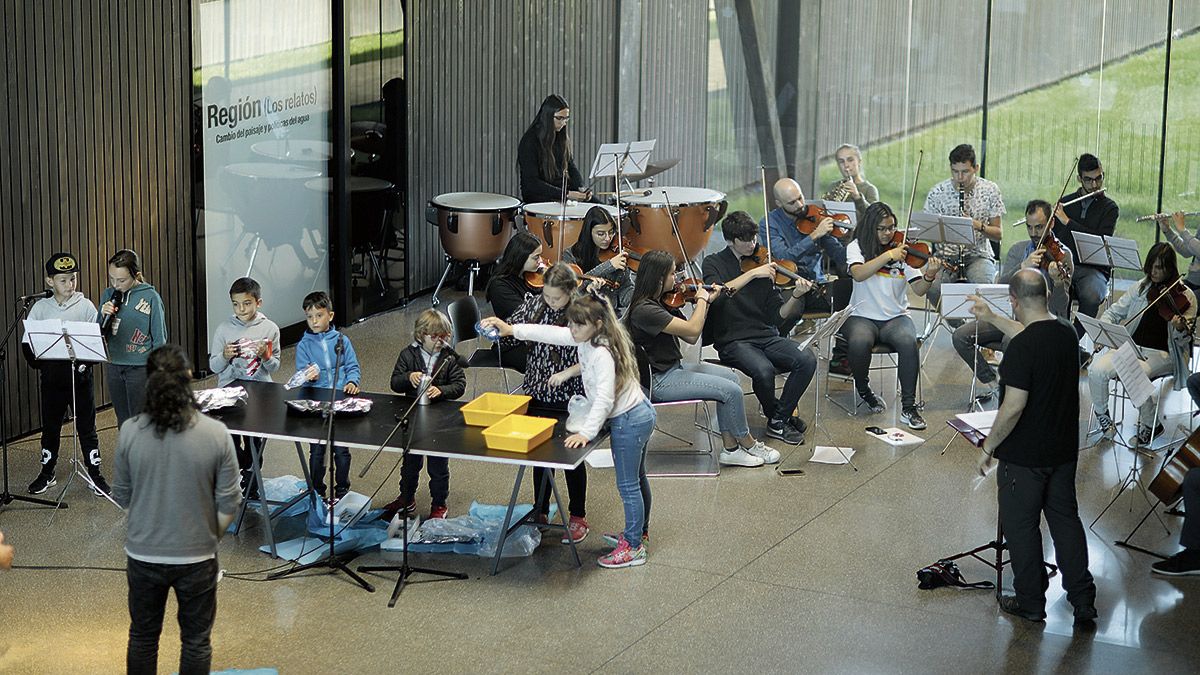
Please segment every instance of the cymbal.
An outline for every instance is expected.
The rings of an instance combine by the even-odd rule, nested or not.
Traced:
[[[646,171],[640,174],[624,174],[623,177],[631,181],[643,180],[660,174],[674,167],[680,162],[680,158],[676,158],[657,162],[652,162],[647,165]]]

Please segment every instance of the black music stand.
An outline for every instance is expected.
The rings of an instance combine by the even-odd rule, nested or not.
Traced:
[[[336,520],[333,516],[333,506],[327,503],[327,518],[329,522],[329,554],[328,558],[297,566],[268,575],[267,580],[278,579],[311,569],[323,569],[331,573],[340,571],[348,576],[368,592],[375,592],[374,586],[350,569],[346,563],[359,555],[355,550],[337,555],[335,550],[336,538],[335,528]],[[339,336],[335,348],[335,361],[332,375],[328,410],[324,412],[327,421],[326,440],[325,444],[328,466],[327,489],[335,490],[334,424],[335,414],[334,404],[337,400],[338,378],[344,355],[343,337]]]
[[[16,319],[7,327],[3,340],[0,340],[0,396],[4,396],[4,405],[0,405],[0,451],[3,480],[2,492],[0,492],[0,510],[15,501],[56,508],[67,508],[66,504],[58,504],[53,501],[20,495],[16,495],[11,492],[8,465],[8,435],[6,410],[8,401],[7,399],[6,378],[7,345],[15,330],[27,314],[33,303],[42,296],[34,295],[17,302],[19,308]]]
[[[402,522],[402,561],[400,565],[359,566],[358,571],[363,573],[389,571],[400,572],[388,604],[389,609],[394,607],[408,577],[418,573],[455,579],[464,580],[468,578],[467,574],[410,566],[408,560],[409,533],[407,512],[398,514]],[[399,416],[396,424],[360,473],[360,478],[364,476],[396,433],[403,428],[405,437],[399,460],[401,464],[410,451],[412,443],[412,429],[410,423],[410,418],[417,405],[421,405],[433,381],[441,370],[451,359],[444,358],[438,369],[428,377],[424,378],[414,395],[414,401],[404,413]]]

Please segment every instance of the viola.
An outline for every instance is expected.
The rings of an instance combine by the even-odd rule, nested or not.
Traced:
[[[742,272],[748,272],[769,262],[775,264],[776,274],[773,281],[775,285],[782,287],[794,286],[795,282],[801,278],[797,271],[798,267],[794,261],[781,259],[775,259],[769,260],[765,248],[759,245],[751,255],[741,257],[740,263]]]
[[[689,302],[696,302],[696,293],[697,289],[703,289],[711,293],[717,290],[720,286],[709,284],[704,284],[700,279],[686,278],[676,282],[675,286],[662,295],[661,300],[664,305],[671,308],[679,308]]]
[[[906,247],[906,253],[905,262],[908,266],[919,269],[925,266],[932,255],[929,244],[924,242],[908,241],[904,232],[897,231],[893,234],[893,238],[887,248],[892,249],[902,245]],[[943,261],[942,266],[951,271],[957,271],[957,267]]]
[[[1041,268],[1048,271],[1052,263],[1056,266],[1060,280],[1065,284],[1069,282],[1070,276],[1066,267],[1067,250],[1060,240],[1047,228],[1042,241],[1042,247],[1045,251],[1041,261]]]
[[[843,238],[849,235],[851,231],[849,226],[850,220],[849,215],[842,213],[833,213],[822,207],[812,204],[807,204],[801,214],[797,217],[796,226],[800,233],[810,235],[814,232],[820,222],[827,217],[833,219],[834,225],[831,234],[837,238]]]
[[[1164,320],[1170,321],[1177,316],[1184,316],[1191,306],[1184,289],[1180,283],[1173,283],[1164,290],[1160,291],[1154,302],[1155,309]]]

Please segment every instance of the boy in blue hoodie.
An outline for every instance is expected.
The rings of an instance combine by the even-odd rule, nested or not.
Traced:
[[[238,380],[271,381],[271,375],[280,368],[280,359],[277,350],[280,339],[280,328],[260,311],[262,303],[260,283],[249,277],[236,279],[229,291],[234,315],[216,328],[212,340],[209,367],[218,377],[218,386],[223,387],[233,384]],[[233,435],[240,472],[243,496],[248,499],[258,499],[258,485],[253,481],[252,450],[261,453],[265,438]]]
[[[330,388],[333,383],[333,369],[337,360],[336,347],[340,341],[343,347],[342,363],[336,380],[346,394],[359,394],[360,367],[350,341],[332,326],[334,315],[332,302],[328,294],[322,290],[308,294],[302,301],[308,327],[297,346],[296,355],[296,370],[304,372],[311,387]],[[335,486],[333,504],[349,491],[350,455],[347,448],[334,445]],[[325,458],[326,452],[324,444],[310,444],[310,472],[313,486],[322,497],[326,495],[325,472]]]

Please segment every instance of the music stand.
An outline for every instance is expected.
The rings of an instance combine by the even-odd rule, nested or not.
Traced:
[[[2,465],[2,486],[0,486],[0,510],[15,501],[58,508],[66,506],[42,499],[13,494],[10,489],[8,465],[8,439],[6,405],[0,406],[0,465]],[[3,338],[0,342],[0,395],[7,405],[8,399],[6,385],[7,377],[7,343],[36,300],[46,296],[42,294],[34,294],[18,300],[15,306],[19,308],[17,312],[17,319],[8,324]]]
[[[646,141],[637,141],[601,144],[594,159],[589,175],[589,179],[612,176],[616,177],[626,174],[640,174],[646,171],[650,156],[656,144],[656,138]]]
[[[1142,263],[1138,249],[1137,242],[1131,239],[1090,234],[1078,232],[1073,234],[1078,252],[1077,264],[1082,264],[1138,271],[1142,270]]]
[[[802,350],[813,348],[819,351],[822,344],[831,344],[836,334],[850,316],[853,311],[860,303],[855,303],[833,313],[818,325],[810,336],[798,346]],[[858,469],[851,458],[841,451],[840,447],[829,432],[821,425],[815,424],[819,417],[819,411],[821,395],[820,388],[820,377],[817,381],[818,390],[814,396],[814,422],[812,426],[822,432],[829,440],[832,445],[856,473]],[[803,475],[803,469],[784,469],[782,460],[775,470],[780,475]],[[828,390],[824,393],[828,397]],[[815,454],[815,443],[813,449]]]
[[[975,319],[974,315],[971,311],[975,301],[969,296],[976,296],[983,300],[998,315],[1013,318],[1013,312],[1009,295],[1009,286],[1005,284],[981,284],[965,282],[943,283],[942,292],[941,313],[944,319]]]
[[[98,322],[50,320],[24,320],[25,338],[34,354],[35,361],[66,361],[70,362],[71,380],[72,436],[74,447],[71,462],[75,470],[60,492],[56,503],[60,505],[76,474],[80,475],[95,492],[120,508],[112,497],[95,488],[95,484],[85,470],[79,458],[79,440],[77,428],[77,411],[75,404],[77,397],[75,376],[80,362],[93,364],[108,362],[107,347]]]
[[[1093,318],[1083,314],[1077,314],[1077,319],[1096,345],[1116,350],[1124,344],[1130,344],[1139,358],[1144,360],[1145,356],[1138,345],[1134,341],[1126,326]]]
[[[949,244],[974,247],[976,243],[973,221],[970,217],[954,216],[924,212],[913,212],[910,220],[908,230],[908,238],[917,240],[930,242],[936,244]]]

